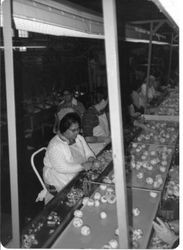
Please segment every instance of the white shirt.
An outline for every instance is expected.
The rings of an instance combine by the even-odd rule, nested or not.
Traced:
[[[57,191],[59,191],[71,181],[75,176],[82,168],[81,163],[85,162],[90,157],[95,157],[94,154],[89,147],[86,142],[84,138],[80,135],[77,136],[75,145],[70,148],[70,147],[66,141],[61,140],[59,136],[57,135],[53,137],[48,146],[47,149],[44,160],[44,165],[43,174],[45,182],[50,185],[54,185],[56,187]],[[78,153],[78,158],[76,157],[77,151],[78,149],[79,155]],[[73,152],[73,148],[74,146],[74,154]]]
[[[138,92],[134,90],[134,92],[133,90],[131,96],[133,105],[139,109],[142,107],[144,107],[144,102],[143,98],[142,93],[138,93]]]
[[[153,99],[155,94],[155,90],[153,86],[152,86],[148,88],[148,97],[149,99]],[[146,84],[144,84],[146,83],[142,84],[141,89],[141,91],[144,97],[146,96]]]
[[[97,125],[97,126],[93,128],[93,136],[97,136],[96,137],[100,136],[104,137],[108,137],[110,134],[108,123],[107,117],[105,113],[104,113],[100,115],[99,114],[98,120],[99,118],[99,125]]]

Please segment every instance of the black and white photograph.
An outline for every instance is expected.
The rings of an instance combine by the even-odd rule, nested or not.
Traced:
[[[181,7],[180,0],[1,0],[0,11],[0,161],[1,168],[0,241],[2,249],[52,248],[65,249],[181,249],[180,231],[181,227],[181,191],[180,187],[181,145],[181,62]]]

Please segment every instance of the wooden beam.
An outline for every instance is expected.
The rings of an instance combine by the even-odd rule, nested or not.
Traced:
[[[159,22],[157,23],[164,21],[166,21],[166,19],[151,19],[149,20],[145,20],[135,21],[131,21],[128,23],[135,24],[147,24],[152,22],[153,23]]]
[[[178,42],[179,36],[177,33],[175,36],[174,34],[173,40],[174,42]]]
[[[155,34],[160,27],[164,24],[166,23],[166,21],[162,21],[160,22],[159,22],[153,30],[153,34]]]
[[[149,0],[152,1],[158,8],[167,18],[172,28],[177,32],[179,31],[178,25],[177,24],[168,12],[164,7],[162,4],[160,0]]]

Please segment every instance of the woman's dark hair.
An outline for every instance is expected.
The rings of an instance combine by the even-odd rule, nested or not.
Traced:
[[[140,86],[137,82],[134,82],[133,85],[132,84],[130,89],[132,93],[132,91],[136,91],[140,88],[141,84]]]
[[[99,103],[102,99],[106,100],[108,98],[108,94],[106,88],[100,87],[99,87],[93,92],[92,97],[92,104],[94,105]]]
[[[71,113],[68,113],[64,116],[60,122],[59,129],[61,133],[63,133],[68,129],[69,129],[72,124],[77,123],[79,124],[79,127],[81,127],[81,120],[78,114],[74,112],[69,112]]]

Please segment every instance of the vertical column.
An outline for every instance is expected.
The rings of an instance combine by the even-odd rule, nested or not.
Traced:
[[[89,84],[88,89],[91,93],[92,89],[92,75],[90,63],[90,62],[89,58],[87,64],[88,62],[88,72],[89,78],[88,81],[89,79]]]
[[[15,106],[14,82],[13,54],[12,43],[11,10],[11,0],[5,0],[2,2],[3,22],[3,29],[4,45],[5,67],[6,92],[7,106],[7,110],[8,132],[9,154],[10,174],[11,201],[12,225],[12,232],[13,238],[11,244],[13,248],[18,248],[20,245],[19,219],[18,188],[18,179],[17,172],[18,174],[17,165],[17,159],[16,136],[16,129]]]
[[[170,47],[169,60],[168,72],[167,81],[169,85],[170,76],[171,72],[172,60],[173,44],[173,34],[172,34]]]
[[[122,112],[121,108],[120,85],[119,71],[118,52],[118,39],[117,35],[116,12],[116,6],[114,0],[103,0],[104,27],[105,33],[105,45],[107,68],[107,75],[108,85],[109,101],[110,115],[111,129],[112,141],[113,159],[115,178],[116,182],[117,206],[117,210],[119,233],[119,240],[120,248],[128,248],[128,224],[127,201],[126,197],[127,193],[126,186],[125,164],[124,149],[123,135]]]
[[[152,44],[153,28],[153,22],[151,22],[150,25],[150,39],[149,44],[148,57],[147,72],[147,78],[146,87],[146,91],[145,106],[145,114],[146,112],[148,108],[147,109],[148,99],[148,95],[149,83],[149,79],[151,66],[151,62],[152,48]]]

